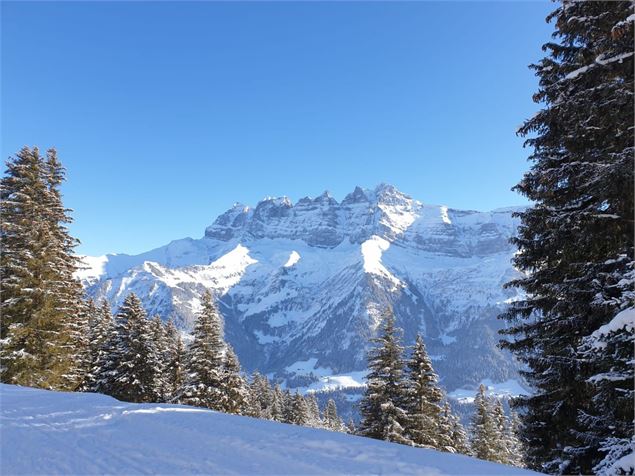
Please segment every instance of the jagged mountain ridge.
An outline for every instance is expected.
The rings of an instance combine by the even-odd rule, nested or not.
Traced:
[[[380,312],[387,304],[393,305],[407,345],[421,331],[444,384],[449,390],[487,378],[497,382],[517,377],[516,364],[509,355],[495,348],[501,323],[495,318],[508,300],[516,298],[515,291],[503,290],[501,285],[516,274],[509,261],[515,251],[509,240],[519,223],[512,216],[513,208],[482,212],[454,210],[444,206],[424,205],[387,184],[371,190],[357,188],[339,203],[326,192],[315,199],[303,198],[294,204],[286,197],[264,199],[254,209],[238,203],[217,218],[201,239],[186,238],[137,256],[117,255],[86,259],[90,268],[79,273],[92,297],[108,299],[116,308],[131,290],[140,296],[149,313],[174,318],[181,329],[188,332],[200,303],[200,297],[207,287],[216,293],[226,324],[226,333],[244,366],[284,379],[289,386],[308,387],[316,377],[332,375],[358,375],[365,369],[365,348],[378,326]]]

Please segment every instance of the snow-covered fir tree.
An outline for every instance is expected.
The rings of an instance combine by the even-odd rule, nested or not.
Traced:
[[[368,353],[368,364],[367,387],[360,403],[362,419],[359,430],[359,434],[372,438],[406,444],[411,444],[403,428],[407,425],[407,415],[404,409],[405,395],[403,376],[403,351],[395,326],[394,314],[391,309],[386,309],[382,315],[382,328],[379,336],[370,341],[375,345]]]
[[[505,434],[506,444],[508,451],[508,459],[507,464],[519,467],[525,467],[524,458],[524,448],[521,440],[519,436],[520,428],[520,419],[517,413],[512,410],[507,425]]]
[[[265,419],[272,419],[272,407],[273,393],[271,389],[270,384],[267,378],[256,371],[253,373],[249,387],[245,413],[250,416]],[[282,409],[281,413],[284,413],[285,401],[284,403],[284,397],[282,402],[280,402]]]
[[[491,406],[488,398],[485,393],[485,387],[481,384],[474,400],[475,410],[470,429],[470,446],[474,456],[480,459],[492,461],[497,461],[497,447],[499,436],[496,430],[496,423],[493,418]]]
[[[593,373],[587,380],[587,384],[593,390],[592,404],[580,412],[579,419],[586,431],[580,436],[589,444],[597,445],[602,458],[593,466],[593,472],[598,475],[635,474],[635,439],[632,425],[634,390],[632,385],[634,380],[633,352],[635,340],[635,308],[629,308],[619,312],[610,322],[595,331],[582,341],[581,352],[583,360],[593,364]],[[632,275],[619,284],[632,287],[627,293],[633,294]]]
[[[317,428],[322,428],[324,425],[324,423],[321,416],[319,406],[315,394],[310,394],[305,396],[308,412],[308,419],[306,425],[310,427]]]
[[[208,290],[202,297],[202,308],[197,317],[193,332],[193,340],[187,352],[184,383],[182,387],[177,393],[177,400],[181,403],[223,411],[227,404],[226,395],[223,390],[225,344],[223,338],[223,326],[221,317],[213,301],[211,294]]]
[[[405,386],[404,409],[407,413],[406,432],[411,441],[417,446],[444,450],[448,448],[447,433],[441,432],[441,425],[443,392],[438,385],[438,376],[434,370],[421,336],[417,335],[415,344],[410,358],[407,362],[408,371]]]
[[[101,367],[104,366],[111,350],[109,346],[109,339],[114,339],[113,334],[115,330],[110,304],[104,299],[98,307],[90,300],[89,305],[90,310],[89,331],[90,369],[81,390],[91,391],[96,389],[96,384],[100,374]]]
[[[441,419],[441,429],[442,439],[444,446],[443,450],[450,452],[470,455],[471,451],[469,446],[467,434],[459,419],[452,411],[449,402],[445,401]]]
[[[627,331],[606,334],[607,342],[591,352],[593,336],[633,304],[632,288],[634,192],[633,177],[633,97],[634,79],[633,47],[634,1],[602,1],[584,2],[565,0],[547,19],[555,23],[554,40],[543,46],[547,54],[534,68],[541,83],[534,100],[544,107],[518,130],[532,149],[532,168],[515,188],[535,204],[519,215],[522,221],[515,243],[519,248],[513,264],[527,275],[510,283],[525,290],[527,298],[513,303],[505,317],[513,324],[505,332],[511,336],[506,345],[529,367],[526,376],[535,391],[523,401],[522,430],[529,467],[551,473],[590,473],[608,468],[630,452],[628,441],[633,434],[633,380],[632,376],[633,336]]]
[[[132,402],[156,402],[160,400],[161,366],[161,359],[159,350],[154,341],[153,329],[139,298],[132,292],[125,299],[115,318],[114,330],[104,348],[104,356],[100,365],[96,386],[97,391],[110,395],[120,400]]]
[[[511,452],[510,443],[508,439],[508,430],[509,424],[505,414],[501,400],[495,397],[490,403],[492,420],[494,432],[494,436],[490,443],[493,450],[493,460],[502,464],[509,464],[511,460]]]
[[[224,372],[222,384],[222,390],[225,395],[225,402],[223,410],[226,413],[241,414],[246,404],[248,391],[246,387],[246,383],[240,372],[240,364],[236,355],[232,347],[227,344],[224,362]]]
[[[284,389],[282,393],[283,399],[282,398],[283,403],[282,422],[287,423],[293,423],[294,419],[294,398],[289,389]]]
[[[309,408],[308,407],[307,402],[303,396],[297,392],[293,396],[291,400],[290,409],[290,414],[289,423],[298,425],[307,426],[310,420]]]
[[[45,282],[49,304],[55,312],[61,315],[62,328],[55,345],[51,350],[56,356],[60,366],[64,368],[58,388],[72,390],[77,390],[83,385],[85,376],[90,367],[90,356],[88,336],[89,328],[89,314],[84,297],[84,290],[79,280],[73,276],[80,266],[80,259],[75,253],[75,248],[80,241],[70,235],[67,225],[72,222],[68,209],[63,206],[61,186],[65,180],[66,171],[59,160],[55,149],[49,149],[44,163],[46,182],[49,193],[44,196],[45,218],[49,225],[49,232],[45,239],[47,243],[47,257],[52,275],[48,276]]]
[[[169,375],[166,371],[168,360],[168,356],[169,344],[165,328],[159,315],[155,315],[151,320],[151,326],[150,324],[152,338],[157,349],[158,363],[159,370],[157,380],[157,387],[158,401],[162,402],[165,401],[168,394],[169,380]]]
[[[282,391],[280,385],[276,384],[272,392],[271,407],[270,413],[271,419],[277,421],[282,422],[284,418],[284,396]]]
[[[335,431],[344,431],[345,427],[342,421],[338,415],[337,408],[335,401],[331,398],[329,398],[324,412],[324,426],[329,429]]]
[[[166,352],[167,354],[165,370],[167,385],[165,392],[166,401],[170,401],[176,396],[178,389],[180,389],[184,381],[184,366],[185,348],[181,336],[172,319],[170,319],[167,324],[165,330],[166,334],[167,346]]]
[[[2,366],[0,377],[3,382],[64,390],[75,390],[81,385],[84,377],[87,349],[86,331],[88,314],[85,310],[81,285],[72,275],[78,268],[78,259],[74,252],[77,240],[70,236],[66,225],[71,222],[69,211],[63,206],[60,187],[64,179],[64,171],[53,148],[43,158],[38,150],[25,147],[6,163],[7,168],[0,184],[0,236],[2,243],[2,252],[0,256],[0,308],[2,315],[0,326],[0,355]]]

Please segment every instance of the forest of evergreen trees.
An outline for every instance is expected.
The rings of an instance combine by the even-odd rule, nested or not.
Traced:
[[[564,2],[551,16],[556,28],[553,41],[544,46],[547,56],[534,66],[541,83],[535,99],[544,108],[519,129],[532,151],[532,166],[517,187],[534,205],[517,215],[521,218],[514,264],[524,275],[508,284],[525,291],[525,299],[514,302],[502,317],[508,323],[501,346],[510,350],[525,364],[523,373],[533,388],[532,394],[516,402],[515,411],[508,418],[500,401],[487,396],[483,387],[478,391],[470,431],[465,430],[445,399],[421,336],[406,356],[390,309],[385,310],[380,331],[368,355],[367,387],[360,405],[362,418],[359,428],[342,423],[333,400],[320,410],[315,395],[292,394],[257,373],[247,380],[232,349],[224,340],[223,322],[210,293],[205,294],[189,345],[185,345],[173,322],[148,317],[139,299],[131,293],[113,317],[109,304],[86,301],[81,284],[73,276],[80,265],[74,250],[77,243],[66,227],[72,221],[59,193],[66,174],[53,149],[42,156],[37,148],[24,148],[9,160],[0,184],[2,253],[0,257],[0,381],[7,383],[58,390],[101,392],[129,402],[174,402],[288,423],[356,433],[363,436],[415,446],[465,454],[497,462],[528,467],[553,474],[634,474],[624,460],[633,450],[634,373],[633,366],[635,280],[633,160],[633,36],[634,2]]]
[[[447,400],[438,384],[438,378],[426,350],[422,337],[418,336],[408,358],[404,358],[404,349],[400,342],[400,329],[396,328],[394,315],[391,309],[385,309],[382,318],[383,326],[379,335],[373,341],[374,345],[368,356],[367,388],[360,405],[362,419],[358,433],[363,436],[419,447],[474,456],[481,459],[512,465],[523,466],[523,447],[517,435],[517,417],[513,412],[511,419],[505,415],[501,401],[485,395],[485,388],[482,384],[475,399],[475,411],[468,436],[460,421],[453,413]]]
[[[331,398],[321,410],[314,394],[303,395],[272,385],[266,377],[256,373],[248,380],[241,371],[237,356],[224,338],[223,320],[209,291],[203,297],[190,344],[186,346],[173,322],[163,323],[158,316],[148,317],[140,299],[134,294],[128,295],[114,317],[107,301],[97,304],[85,298],[80,284],[72,275],[80,266],[72,251],[77,241],[70,236],[66,227],[71,219],[62,203],[59,188],[64,178],[64,171],[53,149],[43,158],[37,149],[23,148],[8,164],[7,174],[2,183],[3,238],[5,245],[2,256],[2,279],[2,382],[60,390],[99,392],[130,402],[171,402],[203,407],[224,412],[337,431],[343,431],[409,445],[467,454],[509,464],[520,464],[520,447],[499,402],[489,401],[481,391],[482,406],[474,421],[474,430],[470,439],[444,399],[422,339],[418,337],[410,358],[405,364],[391,310],[385,312],[383,334],[374,340],[375,346],[369,354],[369,385],[361,406],[363,419],[358,430],[352,422],[344,425]]]

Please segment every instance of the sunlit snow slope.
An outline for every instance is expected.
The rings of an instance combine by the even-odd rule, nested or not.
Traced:
[[[1,415],[2,419],[0,473],[6,475],[174,474],[239,474],[244,475],[277,474],[377,474],[438,475],[461,474],[468,475],[528,475],[536,473],[461,456],[414,448],[338,433],[218,413],[193,407],[160,404],[128,404],[98,394],[59,393],[0,384]]]
[[[497,330],[503,325],[496,317],[509,301],[517,298],[514,290],[503,290],[502,285],[517,274],[509,262],[515,251],[509,240],[519,224],[509,208],[480,213],[424,204],[385,184],[371,190],[357,188],[339,203],[326,193],[316,198],[304,198],[293,204],[286,198],[265,199],[252,208],[238,204],[219,216],[200,239],[182,239],[138,256],[116,255],[85,259],[89,268],[79,273],[92,297],[108,299],[116,309],[131,290],[141,297],[149,313],[174,318],[182,330],[189,331],[205,288],[216,292],[226,324],[226,332],[244,367],[284,379],[289,386],[307,389],[360,385],[365,367],[365,352],[369,339],[376,331],[381,309],[392,304],[406,344],[413,344],[415,333],[421,332],[444,385],[449,392],[467,385],[471,388],[480,381],[505,382],[518,379],[517,366],[509,355],[497,349]]]

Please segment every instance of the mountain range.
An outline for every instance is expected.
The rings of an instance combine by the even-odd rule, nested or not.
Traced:
[[[515,233],[519,222],[513,215],[514,207],[482,212],[425,204],[406,195],[390,185],[383,184],[371,190],[358,187],[339,202],[326,192],[315,198],[305,197],[293,204],[287,197],[262,199],[254,208],[238,203],[217,218],[199,239],[186,238],[138,255],[111,254],[99,257],[83,257],[86,267],[78,273],[91,297],[108,300],[115,310],[130,291],[140,296],[149,314],[173,319],[186,336],[191,329],[205,289],[213,291],[225,321],[225,332],[246,371],[258,370],[292,388],[307,390],[361,386],[366,366],[365,354],[371,337],[376,334],[383,309],[392,305],[406,345],[413,344],[416,334],[421,332],[443,386],[449,391],[472,387],[482,381],[499,382],[519,380],[517,364],[508,353],[497,348],[498,330],[505,324],[496,318],[509,302],[519,297],[516,290],[503,289],[503,284],[518,275],[510,261],[516,250],[509,240]]]

